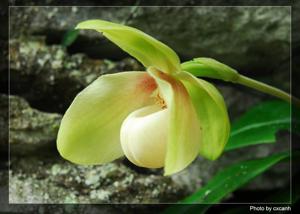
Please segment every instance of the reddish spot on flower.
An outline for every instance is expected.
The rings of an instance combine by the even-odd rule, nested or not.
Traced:
[[[151,76],[146,73],[144,73],[146,74],[142,77],[140,82],[138,83],[137,88],[140,92],[141,91],[148,93],[152,93],[157,87],[157,84],[155,80]]]

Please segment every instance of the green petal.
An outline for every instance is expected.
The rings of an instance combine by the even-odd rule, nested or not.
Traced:
[[[238,72],[230,67],[211,58],[198,58],[182,63],[181,66],[182,70],[186,71],[198,77],[206,77],[224,80],[224,81],[228,81],[235,82],[235,80],[237,80],[239,76]]]
[[[170,118],[168,128],[168,135],[167,150],[165,162],[165,175],[169,175],[177,172],[183,169],[193,161],[197,157],[200,146],[200,125],[197,116],[197,114],[187,91],[182,83],[170,75],[164,73],[149,67],[148,71],[156,80],[163,97],[166,102],[170,113],[169,118]]]
[[[65,159],[78,164],[99,164],[109,162],[123,155],[120,143],[120,132],[121,124],[128,114],[136,109],[144,106],[153,103],[152,98],[150,96],[157,86],[154,79],[145,72],[123,72],[123,73],[104,75],[100,77],[78,94],[69,108],[66,112],[62,120],[58,134],[57,143],[58,150]]]
[[[148,35],[137,29],[119,24],[101,20],[90,20],[79,23],[75,29],[92,29],[102,33],[106,37],[125,51],[137,59],[146,67],[153,66],[160,70],[168,73],[175,72],[180,70],[180,61],[176,53],[170,48],[161,42]]]
[[[223,97],[213,85],[203,80],[195,78],[194,76],[186,72],[181,72],[178,75],[179,79],[181,79],[191,97],[193,103],[196,109],[199,120],[200,121],[202,130],[201,135],[201,140],[200,155],[212,160],[218,158],[221,154],[228,140],[230,131],[230,123],[228,115],[227,110]]]

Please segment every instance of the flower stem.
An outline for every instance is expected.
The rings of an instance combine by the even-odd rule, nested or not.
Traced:
[[[300,107],[300,100],[297,98],[293,97],[289,94],[277,88],[273,87],[269,85],[255,80],[245,76],[241,75],[239,75],[235,82],[248,87],[253,88],[257,90],[274,96],[286,101],[290,103],[292,103]]]

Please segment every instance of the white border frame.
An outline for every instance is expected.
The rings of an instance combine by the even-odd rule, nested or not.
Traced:
[[[80,8],[91,7],[101,7],[105,8],[120,7],[131,7],[129,8],[136,7],[181,7],[179,8],[186,7],[224,7],[242,7],[246,8],[251,7],[285,7],[289,8],[290,12],[290,46],[289,44],[290,52],[290,61],[289,59],[290,67],[290,88],[289,92],[292,93],[292,6],[288,6],[284,5],[280,6],[276,5],[272,5],[240,6],[207,6],[203,5],[199,6],[182,6],[178,5],[172,6],[140,6],[136,5],[128,6],[78,6],[77,5],[63,6],[13,6],[9,5],[8,8],[8,51],[9,49],[9,44],[11,32],[10,25],[10,16],[11,18],[10,10],[11,8],[44,7],[76,7]],[[234,202],[226,203],[222,202],[218,203],[199,203],[199,205],[231,204],[246,205],[281,205],[285,204],[291,206],[292,202],[292,142],[292,132],[290,135],[290,140],[289,144],[290,148],[290,158],[289,162],[290,168],[290,202],[241,202],[242,203]],[[40,203],[11,203],[10,200],[9,189],[10,181],[11,161],[10,163],[11,158],[9,138],[8,139],[8,158],[9,158],[8,162],[9,166],[8,171],[8,204],[23,205],[31,204],[38,205],[56,205],[56,203],[44,203],[46,204]],[[133,205],[137,203],[87,203],[89,204],[83,203],[59,203],[62,205],[107,205],[112,204],[114,205],[123,204]],[[10,52],[8,52],[8,95],[10,95]],[[173,203],[163,202],[161,203],[148,203],[142,205],[166,204],[179,204],[175,202]],[[10,136],[10,117],[8,117],[8,136]],[[8,98],[8,110],[10,116],[10,101]],[[181,205],[195,205],[195,203],[185,203]],[[292,119],[292,107],[290,107],[290,116]],[[290,125],[290,130],[292,130],[292,122]]]

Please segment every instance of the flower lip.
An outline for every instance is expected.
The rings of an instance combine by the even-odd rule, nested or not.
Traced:
[[[143,167],[152,168],[157,168],[164,167],[165,163],[168,129],[168,120],[169,114],[167,109],[161,109],[161,107],[157,105],[152,105],[137,110],[131,113],[124,121],[121,128],[120,139],[122,148],[125,155],[130,161],[136,165]]]

